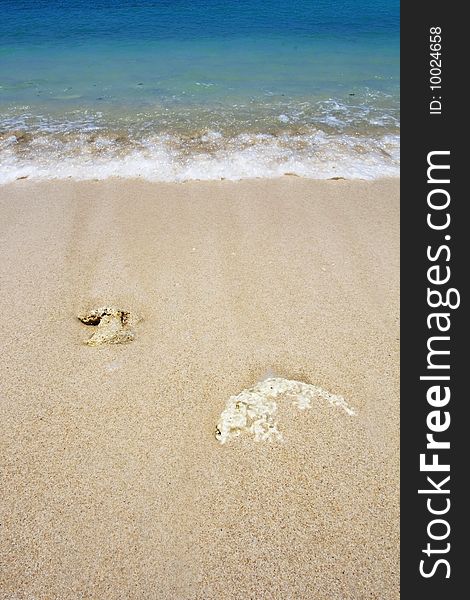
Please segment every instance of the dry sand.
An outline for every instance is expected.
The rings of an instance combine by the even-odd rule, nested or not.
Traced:
[[[155,184],[134,181],[17,183],[0,188],[2,264],[2,394],[0,408],[2,487],[0,598],[9,600],[142,599],[202,600],[217,599],[333,600],[398,598],[399,470],[398,340],[399,292],[398,180],[358,182],[334,181],[319,182],[287,177],[274,181]],[[354,418],[323,402],[306,411],[287,410],[282,418],[283,442],[257,442],[247,435],[219,445],[213,433],[227,399],[268,374],[311,382],[345,398],[358,413]],[[135,326],[136,339],[129,344],[95,348],[83,344],[92,331],[75,318],[79,312],[105,303],[137,312],[144,320]]]

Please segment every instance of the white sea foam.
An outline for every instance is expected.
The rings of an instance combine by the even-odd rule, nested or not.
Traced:
[[[251,388],[244,390],[235,396],[230,397],[216,427],[216,439],[223,444],[230,439],[243,433],[252,434],[257,441],[281,440],[283,434],[279,431],[276,419],[277,411],[276,398],[292,398],[292,404],[300,410],[310,409],[312,401],[319,400],[324,400],[333,406],[340,408],[350,416],[354,416],[355,412],[342,396],[332,394],[320,387],[299,381],[275,377],[268,377]]]
[[[229,137],[217,131],[206,131],[195,139],[162,134],[145,136],[123,142],[99,131],[93,134],[88,133],[52,135],[48,132],[32,136],[27,142],[13,135],[6,135],[0,141],[0,183],[9,183],[19,178],[44,179],[105,179],[110,177],[139,178],[151,181],[176,182],[195,180],[236,180],[248,178],[274,178],[287,174],[316,179],[343,177],[347,179],[370,179],[399,176],[399,136],[392,134],[373,137],[336,133],[332,134],[316,129],[309,133],[256,134],[245,133]]]

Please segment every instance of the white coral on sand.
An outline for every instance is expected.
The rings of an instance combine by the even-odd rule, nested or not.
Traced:
[[[322,398],[334,406],[342,408],[348,415],[352,416],[356,414],[342,396],[332,394],[319,387],[298,381],[281,378],[268,378],[230,398],[227,402],[225,409],[221,414],[216,430],[216,437],[220,443],[225,443],[229,438],[238,436],[243,432],[252,433],[257,441],[262,441],[274,439],[283,439],[275,420],[277,405],[274,399],[280,396],[294,397],[292,404],[301,410],[311,407],[311,400]]]

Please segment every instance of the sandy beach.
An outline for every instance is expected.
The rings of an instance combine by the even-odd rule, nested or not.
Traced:
[[[390,600],[399,598],[399,323],[399,180],[315,181],[292,176],[274,180],[220,181],[168,184],[129,180],[35,182],[27,179],[0,187],[1,224],[2,364],[0,413],[2,538],[0,598],[7,600],[145,599],[218,600]],[[283,442],[257,442],[245,435],[220,445],[213,432],[229,397],[269,376],[277,376],[311,383],[344,397],[357,413],[352,417],[323,401],[302,412],[284,405],[282,416]],[[85,345],[91,331],[76,318],[82,310],[110,304],[142,316],[131,343],[96,348]]]

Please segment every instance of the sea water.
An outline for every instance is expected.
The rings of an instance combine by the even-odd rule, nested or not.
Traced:
[[[136,177],[159,181],[261,177],[274,177],[289,173],[312,178],[374,178],[399,174],[399,0],[101,0],[0,0],[0,182],[9,182],[20,177],[98,179],[111,176]]]

